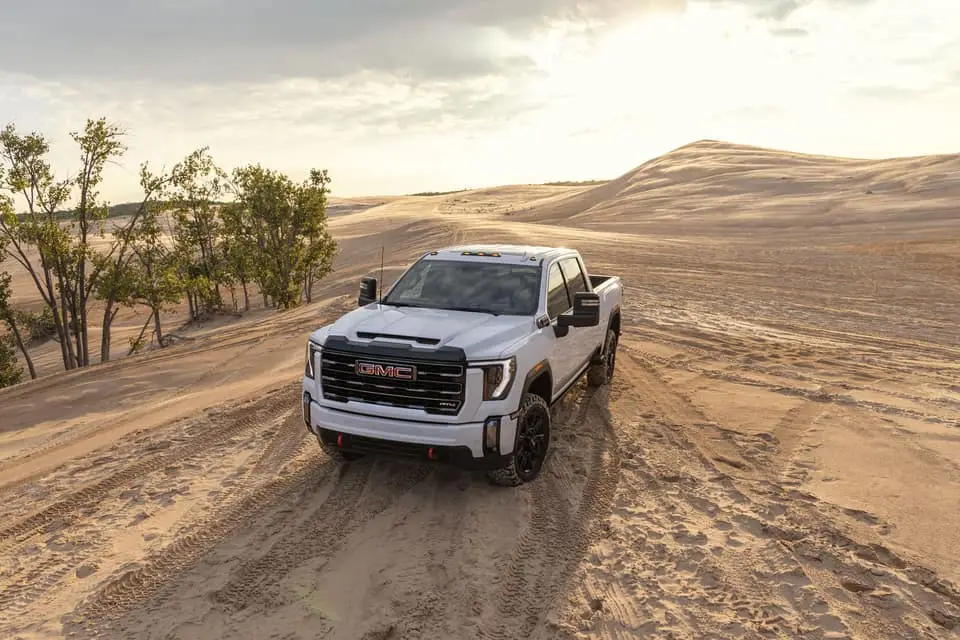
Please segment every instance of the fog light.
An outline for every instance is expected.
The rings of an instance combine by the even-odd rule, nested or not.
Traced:
[[[484,447],[487,451],[494,452],[499,452],[500,426],[501,422],[499,417],[493,417],[486,420],[484,424]]]
[[[310,416],[310,407],[312,399],[308,392],[304,392],[302,398],[302,414],[303,420],[308,430],[312,432],[312,428]]]

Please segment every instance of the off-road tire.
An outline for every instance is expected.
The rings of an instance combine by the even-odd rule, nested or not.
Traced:
[[[336,462],[344,463],[353,461],[363,457],[362,453],[344,451],[335,446],[324,443],[317,435],[317,440],[322,450]]]
[[[603,350],[604,360],[602,363],[590,366],[587,375],[588,386],[597,387],[607,384],[611,381],[615,370],[616,351],[618,340],[616,332],[612,330],[608,330]]]
[[[503,468],[487,471],[487,477],[490,483],[500,486],[513,487],[535,480],[542,470],[549,448],[551,420],[550,410],[545,400],[536,394],[526,393],[523,397],[517,421],[517,435],[514,446],[514,453],[509,464]],[[543,451],[532,474],[523,472],[520,466],[520,462],[516,454],[521,435],[521,427],[532,414],[538,414],[543,421],[544,436],[543,441]]]

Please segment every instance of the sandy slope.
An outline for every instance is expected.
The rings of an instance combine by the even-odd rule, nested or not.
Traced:
[[[709,142],[684,147],[600,187],[508,187],[425,198],[398,198],[333,217],[332,227],[345,248],[321,303],[207,332],[166,351],[48,378],[0,394],[0,637],[210,638],[946,638],[960,631],[960,223],[951,209],[960,194],[960,160],[957,156],[872,162],[803,156]],[[338,467],[322,455],[299,421],[297,399],[304,335],[351,305],[358,277],[379,268],[379,247],[387,245],[387,281],[425,247],[475,239],[567,244],[581,249],[596,272],[620,273],[626,286],[625,333],[613,386],[594,392],[578,386],[556,409],[554,450],[542,480],[518,490],[496,490],[470,474],[395,460],[366,460]]]

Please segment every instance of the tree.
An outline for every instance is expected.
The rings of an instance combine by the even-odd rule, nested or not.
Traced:
[[[330,272],[338,244],[327,232],[326,208],[329,179],[326,170],[312,170],[307,181],[297,184],[282,174],[254,164],[234,170],[232,187],[238,199],[229,205],[225,213],[233,245],[240,248],[243,259],[250,258],[252,273],[265,299],[265,303],[284,309],[296,306],[304,297],[305,289]]]
[[[95,273],[94,282],[96,297],[104,303],[101,340],[101,362],[109,362],[111,355],[111,332],[112,324],[122,305],[133,306],[136,270],[131,268],[132,261],[137,257],[132,244],[143,236],[142,226],[149,210],[160,205],[156,198],[172,178],[172,173],[155,174],[150,171],[147,163],[142,163],[140,170],[140,183],[143,194],[143,198],[133,213],[124,223],[117,225],[112,229],[113,241],[107,254],[94,254]]]
[[[80,367],[90,365],[87,315],[89,298],[98,278],[96,262],[92,274],[88,274],[87,268],[94,255],[89,242],[90,234],[103,235],[103,223],[108,213],[108,206],[98,200],[98,187],[102,181],[102,174],[107,162],[122,155],[127,150],[119,139],[125,134],[120,128],[107,122],[103,117],[97,120],[88,120],[83,133],[71,132],[71,138],[79,145],[81,152],[81,170],[73,182],[79,191],[78,201],[71,227],[78,228],[78,236],[70,265],[74,278],[68,280],[67,294],[72,306],[71,312]]]
[[[123,302],[128,305],[139,304],[144,305],[151,309],[151,316],[154,322],[154,333],[159,345],[164,347],[161,318],[161,311],[165,305],[180,302],[184,285],[178,274],[176,255],[164,242],[164,237],[171,235],[165,224],[166,221],[159,206],[148,206],[145,210],[131,246],[136,258],[127,265],[124,276],[129,279],[129,295]]]
[[[0,221],[0,234],[6,239],[6,253],[27,270],[54,317],[65,369],[90,365],[87,315],[89,299],[98,280],[97,264],[91,244],[92,236],[103,234],[103,222],[109,209],[99,198],[98,190],[106,164],[126,152],[121,140],[124,131],[102,119],[87,121],[83,131],[70,133],[80,149],[80,170],[75,178],[57,181],[46,158],[50,144],[38,133],[19,135],[11,123],[0,134],[0,159],[7,165],[3,182],[8,191],[23,198],[27,209],[24,215],[15,215],[8,195],[6,211]],[[61,224],[60,213],[73,194],[78,191],[76,205],[69,213],[66,224]],[[31,248],[38,256],[38,265],[30,255]]]
[[[173,240],[180,263],[192,318],[197,318],[201,313],[219,311],[223,305],[221,286],[228,281],[228,272],[224,253],[221,249],[223,225],[217,210],[220,200],[224,193],[227,174],[214,163],[206,146],[188,155],[175,169],[165,197],[166,203],[175,223]]]
[[[1,317],[34,376],[29,344],[52,337],[59,344],[65,370],[91,365],[88,316],[93,298],[103,303],[101,363],[111,359],[111,328],[120,308],[145,304],[152,311],[144,327],[152,322],[158,343],[164,345],[160,312],[186,295],[192,318],[224,308],[223,287],[228,287],[234,310],[237,306],[236,286],[243,288],[243,310],[250,310],[250,283],[257,284],[266,305],[286,309],[311,300],[314,283],[331,272],[338,245],[327,231],[326,211],[329,177],[325,170],[311,170],[308,179],[298,184],[282,173],[252,165],[234,170],[230,176],[215,164],[206,146],[192,152],[170,170],[154,173],[145,162],[141,167],[142,202],[129,207],[111,226],[107,251],[96,250],[96,239],[105,237],[110,210],[99,194],[106,165],[125,154],[124,131],[104,118],[87,120],[82,130],[69,134],[79,150],[79,171],[66,179],[55,176],[49,161],[50,144],[40,132],[19,133],[12,123],[0,130],[0,260],[9,258],[25,270],[45,305],[40,314],[11,309],[5,301]],[[236,202],[222,204],[227,194],[235,194]],[[9,278],[5,283],[5,300],[9,300]]]
[[[11,288],[11,275],[6,272],[0,272],[0,320],[6,324],[12,336],[14,343],[23,355],[24,360],[27,364],[31,379],[37,379],[36,370],[27,346],[19,329],[17,315],[10,304]],[[0,369],[4,368],[4,355],[0,353]],[[9,348],[9,344],[5,342],[6,347],[0,347],[0,349]],[[4,374],[0,371],[0,379]],[[19,372],[22,376],[22,367]],[[0,386],[6,386],[1,383]]]
[[[57,212],[69,197],[70,189],[68,183],[56,181],[45,157],[49,150],[49,144],[38,132],[20,136],[11,123],[0,132],[0,160],[5,166],[0,166],[0,183],[8,192],[22,197],[26,205],[26,213],[20,216],[15,213],[11,196],[4,193],[0,199],[0,235],[3,239],[3,252],[26,270],[53,316],[65,369],[74,369],[77,363],[68,333],[68,309],[61,293],[64,289],[63,276],[67,272],[66,263],[71,241],[69,234],[58,223]]]
[[[328,187],[330,180],[326,170],[320,171],[315,169],[310,172],[310,178],[302,187],[300,193],[301,200],[300,207],[307,212],[308,224],[305,229],[305,240],[306,244],[303,264],[299,272],[302,278],[303,296],[307,303],[312,302],[312,291],[314,283],[322,279],[333,270],[333,261],[338,251],[338,245],[327,230],[326,210]]]
[[[224,262],[231,283],[239,283],[242,289],[244,303],[243,310],[249,312],[250,302],[248,283],[256,281],[256,266],[257,244],[251,234],[251,228],[247,221],[248,217],[242,207],[236,204],[232,204],[221,208],[221,216],[224,227],[224,235],[221,249]]]

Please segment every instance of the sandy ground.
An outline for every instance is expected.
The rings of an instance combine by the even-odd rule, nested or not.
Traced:
[[[960,632],[960,218],[960,156],[871,161],[806,156],[705,142],[682,148],[600,187],[508,187],[431,197],[385,198],[333,216],[331,227],[344,246],[334,275],[322,285],[322,302],[283,314],[260,312],[227,326],[207,328],[174,347],[77,372],[54,375],[0,394],[0,637],[195,638],[666,638],[949,638]],[[480,476],[412,462],[367,459],[339,467],[324,456],[299,421],[298,384],[306,333],[353,306],[358,278],[379,268],[379,248],[387,245],[387,281],[423,249],[472,239],[575,245],[595,272],[619,274],[625,285],[625,331],[613,385],[595,392],[578,385],[556,408],[552,455],[540,480],[513,491],[491,487]]]

